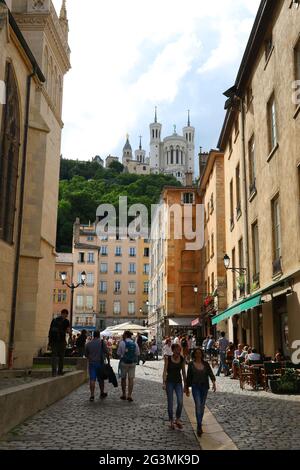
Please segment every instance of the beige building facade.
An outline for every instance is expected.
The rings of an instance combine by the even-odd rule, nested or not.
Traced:
[[[200,249],[191,249],[187,246],[191,241],[186,236],[184,229],[184,209],[189,208],[186,220],[195,231],[196,223],[196,207],[200,200],[197,189],[191,186],[183,188],[168,187],[163,190],[160,204],[157,209],[152,223],[150,256],[151,262],[149,308],[149,327],[153,327],[160,342],[165,335],[173,334],[177,331],[192,332],[192,323],[200,314],[200,298],[199,293],[201,284],[200,261]],[[177,236],[176,232],[178,227],[183,236]]]
[[[200,160],[200,178],[199,189],[201,202],[204,206],[204,247],[201,253],[201,278],[202,282],[200,295],[200,299],[202,311],[201,320],[203,336],[213,335],[216,338],[216,329],[212,324],[212,318],[226,309],[227,305],[227,290],[226,273],[223,260],[226,250],[225,223],[225,202],[224,179],[224,154],[216,150],[211,150],[208,154],[199,154]]]
[[[286,357],[293,354],[293,343],[300,338],[300,159],[299,155],[300,141],[300,101],[297,102],[296,81],[300,79],[300,11],[297,1],[264,1],[261,4],[237,78],[235,86],[226,92],[228,108],[218,147],[224,152],[225,183],[226,250],[231,262],[230,267],[245,268],[245,272],[228,270],[227,281],[228,310],[216,320],[217,324],[222,320],[226,322],[230,340],[253,345],[268,356],[272,356],[280,348]]]
[[[53,310],[53,284],[55,265],[55,253],[58,189],[62,124],[61,116],[64,74],[70,69],[70,52],[68,44],[68,22],[64,1],[59,18],[50,0],[38,2],[31,0],[13,0],[8,2],[0,1],[0,79],[5,85],[5,98],[0,105],[0,136],[1,142],[0,169],[0,263],[2,267],[0,277],[0,341],[5,343],[6,357],[5,366],[31,367],[33,356],[42,348],[46,347],[48,332]]]
[[[103,330],[107,327],[129,322],[133,322],[142,326],[147,320],[147,307],[149,284],[149,241],[142,238],[134,240],[127,238],[112,238],[105,236],[99,237],[96,231],[96,224],[82,225],[78,218],[74,225],[74,241],[73,245],[74,275],[73,279],[74,283],[79,282],[82,270],[86,272],[87,278],[85,286],[78,288],[75,293],[74,312],[75,323],[73,328],[76,328],[76,316],[81,318],[83,314],[97,316],[96,328]]]

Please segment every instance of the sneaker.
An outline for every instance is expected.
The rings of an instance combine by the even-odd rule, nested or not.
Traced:
[[[172,420],[172,422],[170,422],[170,428],[171,430],[175,430],[175,424]]]
[[[100,394],[100,399],[105,399],[108,395],[108,394],[103,392],[103,393]]]
[[[132,402],[133,402],[133,400],[130,396],[129,398],[128,396],[127,401]]]
[[[91,396],[90,398],[90,402],[94,402],[94,396]]]
[[[181,430],[183,429],[183,424],[178,420],[176,420],[175,424],[178,429]]]

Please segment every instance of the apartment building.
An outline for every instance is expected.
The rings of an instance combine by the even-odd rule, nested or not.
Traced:
[[[200,316],[200,298],[198,294],[201,285],[200,272],[200,249],[188,249],[187,244],[192,241],[187,238],[184,229],[184,208],[190,208],[190,213],[185,219],[195,231],[196,225],[196,205],[201,202],[196,188],[192,187],[178,188],[166,187],[162,193],[161,200],[152,223],[150,252],[151,262],[149,308],[149,327],[154,328],[159,342],[166,334],[173,334],[177,331],[186,332],[192,331],[192,321]],[[178,228],[182,235],[177,237],[176,232]]]
[[[228,309],[212,320],[218,326],[226,324],[231,341],[251,344],[267,355],[273,356],[279,347],[287,357],[292,355],[294,341],[300,338],[300,137],[300,112],[299,89],[300,71],[300,10],[298,1],[262,0],[234,86],[224,94],[228,97],[226,104],[227,112],[218,146],[224,153],[225,181],[225,204],[226,252],[229,258],[229,268],[237,268],[237,272],[228,268],[227,279],[227,295]]]
[[[208,153],[200,154],[200,180],[199,187],[200,199],[205,208],[204,223],[204,247],[201,253],[201,280],[202,278],[201,292],[199,292],[202,312],[201,318],[197,321],[201,322],[203,337],[212,334],[216,338],[216,327],[212,325],[212,318],[227,308],[227,290],[226,273],[224,265],[224,256],[226,252],[225,225],[225,202],[224,179],[224,154],[216,150],[212,150]]]

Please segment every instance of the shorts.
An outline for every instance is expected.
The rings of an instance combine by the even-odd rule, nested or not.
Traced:
[[[103,368],[103,364],[94,362],[90,362],[92,363],[89,363],[89,373],[90,381],[95,382],[97,379],[99,383],[102,379],[101,377],[101,373]]]
[[[135,377],[136,364],[135,363],[131,364],[126,364],[123,362],[120,363],[121,379],[126,379],[127,376],[127,374],[129,379],[134,379]]]

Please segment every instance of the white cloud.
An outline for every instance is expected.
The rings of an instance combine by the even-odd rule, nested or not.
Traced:
[[[187,78],[194,74],[194,82],[198,80],[197,69],[203,73],[231,65],[238,60],[244,46],[241,38],[246,38],[248,27],[259,0],[240,0],[237,4],[236,0],[216,0],[212,2],[201,0],[187,0],[183,3],[179,0],[153,0],[149,2],[145,0],[112,0],[108,2],[96,0],[85,0],[84,5],[77,0],[68,0],[67,4],[70,27],[70,40],[72,69],[65,79],[64,110],[63,155],[70,158],[88,159],[98,153],[103,157],[110,153],[118,152],[127,132],[135,136],[144,131],[140,127],[140,119],[147,111],[152,118],[153,108],[156,104],[163,108],[174,106]],[[209,48],[216,36],[220,39],[217,47],[205,51],[205,60],[202,44]],[[190,107],[190,103],[177,103],[184,110]],[[61,0],[53,0],[56,8],[60,8]],[[164,117],[173,123],[172,116],[166,112]],[[207,32],[207,24],[211,24],[210,33]],[[245,9],[241,18],[241,4]]]

